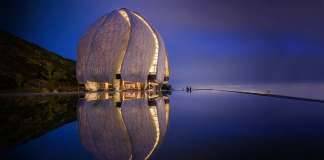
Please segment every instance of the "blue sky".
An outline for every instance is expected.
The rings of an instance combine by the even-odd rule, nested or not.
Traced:
[[[91,0],[9,0],[0,2],[0,29],[9,32],[57,53],[67,58],[76,59],[76,47],[81,36],[86,32],[87,28],[101,16],[110,12],[114,9],[125,7],[138,12],[148,19],[161,34],[165,41],[170,57],[172,73],[171,79],[173,83],[185,84],[190,83],[240,83],[296,81],[324,81],[324,30],[324,0],[318,0],[197,0]]]

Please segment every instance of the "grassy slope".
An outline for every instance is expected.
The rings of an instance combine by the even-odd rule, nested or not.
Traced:
[[[0,91],[47,91],[60,90],[64,91],[75,90],[77,82],[75,76],[75,62],[71,60],[66,59],[56,54],[24,40],[7,33],[0,31]]]

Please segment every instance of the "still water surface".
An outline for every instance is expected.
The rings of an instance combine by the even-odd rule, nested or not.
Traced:
[[[90,95],[85,97],[71,96],[13,97],[7,98],[0,98],[2,102],[1,111],[0,148],[1,152],[0,159],[44,159],[48,160],[61,159],[175,159],[292,159],[324,159],[324,103],[279,98],[211,91],[198,91],[190,94],[183,92],[173,92],[172,95],[149,97],[140,93],[125,94],[122,102],[113,96],[102,95],[98,96]]]

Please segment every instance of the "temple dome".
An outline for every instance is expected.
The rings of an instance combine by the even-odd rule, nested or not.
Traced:
[[[79,83],[86,83],[87,81],[96,82],[107,82],[112,83],[115,78],[118,77],[124,81],[147,83],[149,75],[154,75],[154,82],[160,83],[169,78],[169,68],[167,52],[161,36],[156,30],[144,17],[137,13],[123,8],[124,9],[115,10],[108,14],[101,17],[92,25],[81,39],[78,46],[77,65],[76,71]]]

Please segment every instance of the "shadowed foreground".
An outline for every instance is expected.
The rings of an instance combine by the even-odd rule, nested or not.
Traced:
[[[69,122],[76,120],[76,104],[78,97],[77,95],[72,95],[68,96],[40,96],[4,97],[0,97],[1,106],[0,109],[0,149],[2,149],[24,143],[30,140],[41,136],[52,130],[61,126]]]

